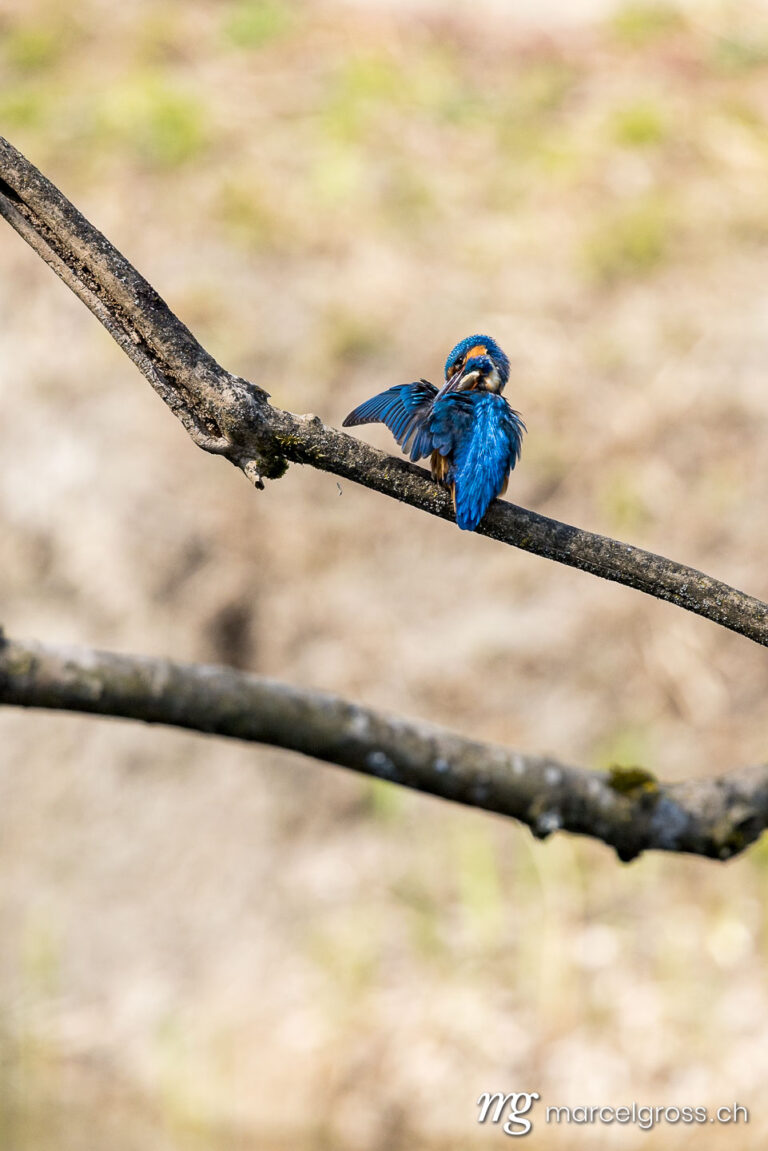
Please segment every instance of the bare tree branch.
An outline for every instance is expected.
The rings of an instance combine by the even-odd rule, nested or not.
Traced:
[[[725,860],[744,850],[768,825],[768,766],[741,770],[722,778],[663,785],[641,768],[594,772],[478,742],[420,722],[390,717],[331,695],[302,689],[223,667],[185,665],[152,658],[46,646],[3,639],[0,631],[0,704],[81,712],[173,726],[283,748],[443,798],[514,818],[528,826],[541,839],[560,829],[602,840],[625,862],[650,849],[701,855]]]
[[[281,476],[289,461],[309,465],[354,481],[444,519],[453,519],[450,496],[422,470],[403,459],[393,458],[325,425],[316,416],[297,416],[270,405],[263,389],[225,371],[203,348],[141,275],[28,160],[0,137],[0,213],[91,310],[138,367],[202,449],[223,454],[261,488],[263,479]],[[502,501],[494,502],[478,531],[500,541],[668,601],[763,645],[768,645],[768,605],[692,568],[616,540],[591,533]]]
[[[560,829],[601,839],[627,861],[648,848],[727,859],[746,848],[768,825],[768,767],[747,768],[723,778],[665,785],[639,768],[591,772],[477,742],[415,722],[389,718],[334,697],[301,690],[223,668],[185,666],[149,658],[63,650],[3,640],[0,633],[0,703],[80,711],[172,725],[277,746],[520,820],[540,838]],[[93,312],[203,449],[224,455],[257,484],[282,474],[289,461],[303,463],[345,477],[442,518],[453,519],[449,496],[420,468],[375,450],[309,416],[299,417],[270,405],[265,390],[222,369],[126,259],[15,149],[0,137],[0,213]],[[696,570],[626,544],[582,530],[497,500],[484,518],[481,534],[666,600],[768,646],[768,605]]]

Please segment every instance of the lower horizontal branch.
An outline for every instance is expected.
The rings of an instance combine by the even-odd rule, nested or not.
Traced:
[[[768,827],[768,766],[740,770],[721,778],[665,785],[638,767],[597,773],[477,741],[419,722],[390,717],[331,695],[298,688],[223,667],[186,665],[147,657],[53,647],[4,639],[0,632],[0,704],[80,712],[173,726],[282,748],[447,799],[514,818],[543,838],[558,830],[590,836],[612,846],[623,861],[649,849],[696,854],[724,860],[738,854]]]

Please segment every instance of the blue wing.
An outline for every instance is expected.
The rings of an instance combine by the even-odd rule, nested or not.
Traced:
[[[342,423],[344,427],[355,426],[379,421],[387,426],[404,452],[409,452],[412,460],[419,460],[430,454],[434,447],[428,424],[437,390],[430,382],[423,380],[415,383],[395,386],[377,395],[355,408]]]
[[[492,392],[472,391],[464,394],[472,403],[472,417],[454,439],[452,447],[452,467],[448,478],[455,486],[456,521],[462,530],[475,530],[482,519],[490,503],[505,490],[509,472],[513,470],[520,455],[524,425],[518,414],[512,410],[504,398]]]
[[[434,449],[442,456],[453,459],[458,446],[470,431],[475,415],[474,393],[470,392],[444,391],[433,404],[428,426]]]

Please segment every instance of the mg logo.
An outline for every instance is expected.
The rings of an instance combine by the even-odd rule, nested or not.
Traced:
[[[498,1124],[504,1120],[502,1129],[508,1136],[525,1136],[532,1130],[532,1121],[526,1117],[535,1102],[541,1098],[538,1092],[516,1092],[505,1094],[498,1092],[492,1094],[486,1092],[479,1097],[477,1104],[480,1110],[477,1123],[484,1124],[489,1117],[492,1124]]]

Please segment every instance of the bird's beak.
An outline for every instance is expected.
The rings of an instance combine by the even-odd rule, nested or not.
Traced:
[[[479,373],[476,369],[467,373],[463,368],[460,368],[451,375],[445,383],[440,391],[441,396],[449,392],[465,390],[472,385]]]
[[[442,398],[446,393],[457,390],[459,381],[462,374],[462,369],[457,369],[445,382],[439,390],[437,398]]]

